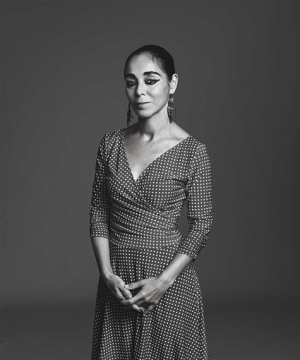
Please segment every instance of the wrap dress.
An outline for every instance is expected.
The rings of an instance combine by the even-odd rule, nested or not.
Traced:
[[[90,237],[98,236],[109,239],[111,263],[114,273],[123,279],[126,284],[148,278],[158,276],[167,266],[177,252],[189,255],[194,261],[206,243],[211,228],[212,220],[211,168],[206,146],[191,135],[160,155],[135,180],[132,174],[126,153],[124,142],[124,127],[106,134],[102,137],[97,152],[89,221]],[[146,314],[123,307],[108,289],[100,275],[98,285],[95,310],[92,349],[92,359],[119,360],[199,360],[208,360],[207,342],[201,289],[192,261],[178,277],[153,310]],[[188,231],[185,236],[178,230],[178,221],[185,201],[187,201]],[[132,290],[133,296],[140,290]]]

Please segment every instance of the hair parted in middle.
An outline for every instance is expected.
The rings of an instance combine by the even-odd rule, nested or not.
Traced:
[[[152,59],[156,61],[162,70],[166,73],[169,80],[170,82],[172,78],[172,76],[175,72],[175,68],[174,61],[172,56],[168,51],[161,47],[157,45],[146,45],[139,48],[130,54],[125,62],[124,73],[125,75],[125,70],[128,64],[133,57],[144,53],[148,54]]]

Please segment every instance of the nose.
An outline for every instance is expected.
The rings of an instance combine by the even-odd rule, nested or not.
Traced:
[[[140,81],[142,82],[138,82],[136,88],[136,95],[138,96],[145,95],[145,86],[144,82]]]

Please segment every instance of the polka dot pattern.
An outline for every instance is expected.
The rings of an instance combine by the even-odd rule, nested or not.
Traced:
[[[107,237],[110,241],[111,262],[114,273],[128,283],[159,275],[171,261],[177,252],[190,256],[195,260],[206,243],[212,224],[211,169],[206,146],[190,135],[155,159],[135,180],[133,176],[128,161],[124,144],[124,128],[106,134],[101,140],[97,154],[90,213],[90,236]],[[167,360],[182,359],[208,360],[208,356],[202,296],[198,279],[192,262],[177,278],[154,309],[147,314],[140,313],[124,308],[114,297],[99,277],[95,314],[92,351],[92,360],[101,359]],[[178,221],[185,201],[187,201],[189,232],[183,237],[178,228]]]

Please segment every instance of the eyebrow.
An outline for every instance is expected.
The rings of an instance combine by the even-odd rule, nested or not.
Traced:
[[[155,74],[160,76],[161,78],[161,74],[157,73],[159,72],[151,71],[146,71],[148,72],[144,72],[143,75],[150,75]],[[135,77],[135,75],[131,73],[129,73],[124,76],[126,77]]]

